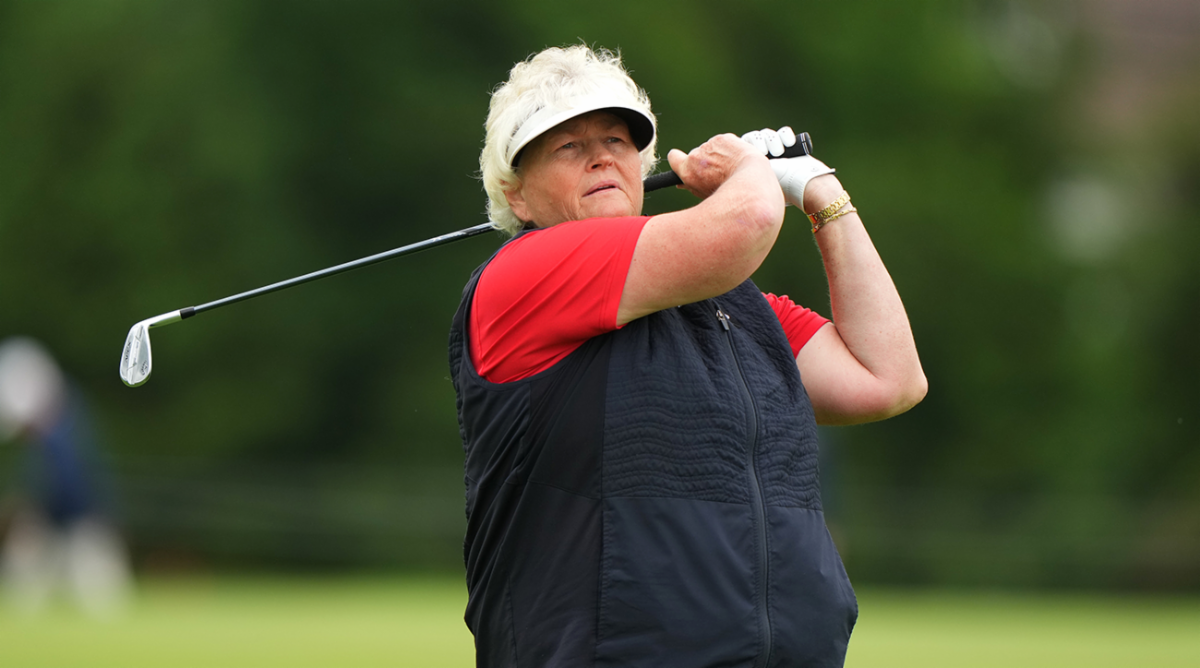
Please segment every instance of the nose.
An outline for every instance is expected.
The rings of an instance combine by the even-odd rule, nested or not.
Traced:
[[[589,168],[593,170],[613,165],[615,161],[615,157],[609,145],[605,142],[594,143],[589,158]]]

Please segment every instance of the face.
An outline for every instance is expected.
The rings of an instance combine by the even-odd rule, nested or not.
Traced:
[[[546,132],[525,147],[521,154],[518,173],[521,178],[521,188],[505,193],[513,211],[522,221],[532,221],[539,227],[549,227],[562,222],[589,218],[640,215],[643,202],[643,187],[641,177],[641,159],[625,122],[612,113],[597,111],[571,119]]]

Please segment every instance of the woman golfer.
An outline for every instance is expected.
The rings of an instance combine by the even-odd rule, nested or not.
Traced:
[[[905,411],[923,398],[927,387],[901,301],[844,188],[825,165],[809,157],[770,161],[763,154],[780,151],[788,132],[716,136],[688,154],[672,149],[667,160],[700,203],[686,210],[644,218],[642,180],[655,161],[656,122],[647,99],[612,53],[577,47],[548,49],[515,66],[492,96],[481,165],[493,221],[513,236],[468,282],[451,330],[450,357],[466,460],[468,627],[474,633],[479,666],[841,666],[857,613],[854,594],[823,520],[818,478],[816,426],[879,420]],[[758,291],[749,278],[774,246],[787,203],[809,213],[828,277],[834,323],[788,300]]]

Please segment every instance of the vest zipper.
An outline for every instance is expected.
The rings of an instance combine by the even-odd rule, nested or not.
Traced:
[[[717,308],[716,315],[727,335],[726,337],[747,406],[747,415],[749,438],[747,446],[747,459],[752,503],[758,528],[757,537],[760,558],[759,563],[760,580],[758,590],[758,608],[759,622],[764,631],[764,650],[755,662],[756,668],[760,668],[766,666],[773,648],[773,642],[767,598],[769,578],[769,565],[766,522],[766,513],[755,455],[757,443],[758,419],[758,410],[737,354],[730,323],[731,319],[722,309]]]

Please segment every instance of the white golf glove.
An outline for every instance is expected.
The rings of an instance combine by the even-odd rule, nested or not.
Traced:
[[[781,159],[771,159],[769,163],[779,182],[788,204],[795,206],[803,211],[803,202],[805,187],[810,180],[818,176],[834,173],[834,169],[811,156],[806,155],[798,157]],[[741,138],[769,157],[782,155],[785,148],[795,144],[796,137],[791,127],[785,126],[778,130],[766,129],[746,133]]]

